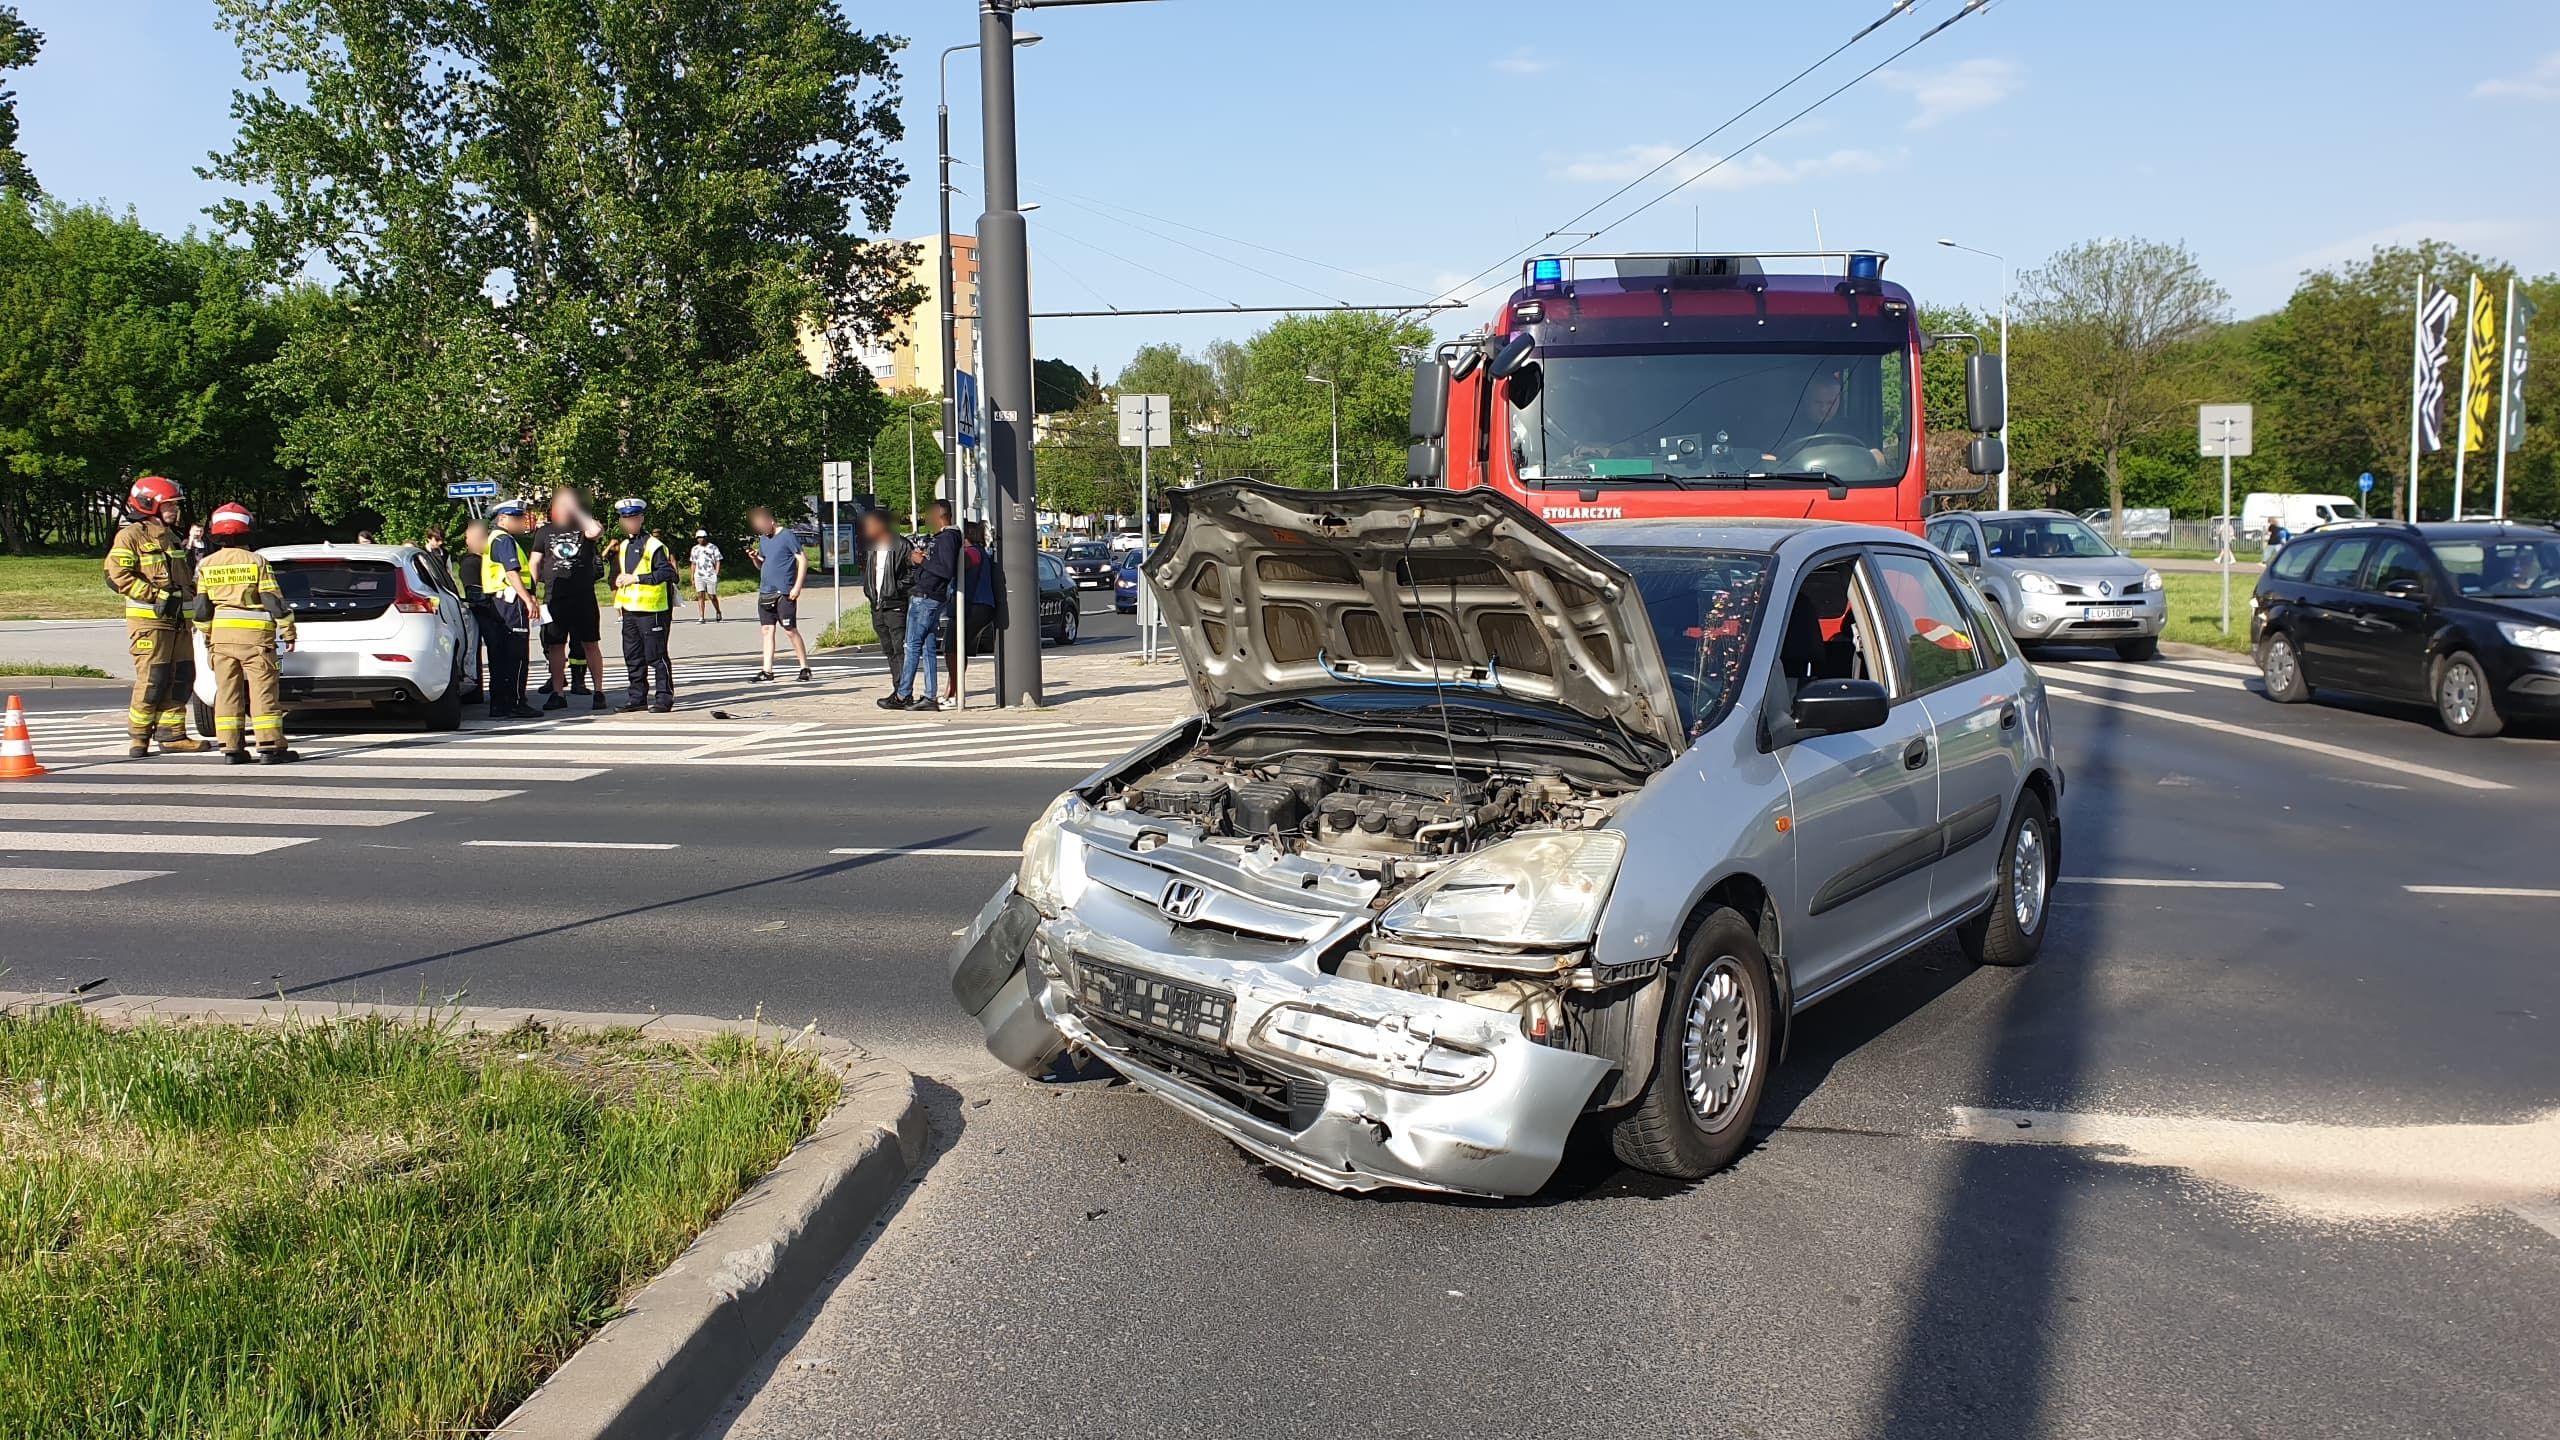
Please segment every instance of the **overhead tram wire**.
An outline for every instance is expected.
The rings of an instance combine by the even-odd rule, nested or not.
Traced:
[[[1966,0],[1959,10],[1895,51],[1703,169],[1606,224],[1569,248],[1568,253],[1578,250],[1681,192],[1790,126],[1966,18],[1987,8],[1995,0]]]
[[[1536,240],[1439,293],[1454,294],[1506,269],[1552,240],[1575,232],[1572,228],[1628,194],[1781,95],[1892,20],[1927,0],[1894,0],[1888,11],[1703,135],[1600,200],[1541,235]],[[1471,305],[1492,291],[1483,291],[1461,303]]]

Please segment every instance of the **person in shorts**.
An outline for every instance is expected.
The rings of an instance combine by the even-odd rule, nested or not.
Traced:
[[[718,591],[721,565],[724,557],[719,547],[709,539],[707,529],[697,529],[689,557],[698,623],[708,623],[715,619],[725,619],[721,612]]]
[[[762,662],[756,681],[774,681],[774,660],[777,628],[786,635],[799,664],[797,678],[803,682],[813,679],[806,644],[798,629],[798,605],[806,578],[807,558],[799,535],[781,530],[771,509],[759,507],[750,516],[755,531],[754,552],[759,572],[758,618],[762,635]]]
[[[533,549],[539,558],[548,617],[539,634],[551,670],[540,707],[547,711],[567,708],[570,694],[590,694],[592,710],[607,709],[603,686],[593,682],[602,672],[600,604],[595,589],[602,574],[601,523],[587,514],[575,489],[564,486],[554,492],[547,522],[533,533]]]

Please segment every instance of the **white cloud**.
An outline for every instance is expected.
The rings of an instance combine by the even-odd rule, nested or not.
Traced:
[[[1993,58],[1972,58],[1935,70],[1886,71],[1877,77],[1883,86],[1911,97],[1918,109],[1906,126],[1912,130],[1928,129],[1949,118],[1991,106],[2015,94],[2022,84],[2020,67],[2011,61]]]
[[[1492,62],[1492,68],[1497,72],[1511,75],[1526,76],[1541,74],[1553,68],[1553,62],[1538,56],[1524,47]]]
[[[1896,159],[1867,149],[1845,148],[1789,162],[1757,154],[1730,161],[1709,152],[1693,152],[1668,165],[1660,177],[1676,185],[1694,181],[1690,188],[1705,191],[1737,191],[1845,175],[1877,173]],[[1574,159],[1553,171],[1554,178],[1572,182],[1618,184],[1638,178],[1678,153],[1678,147],[1669,145],[1634,145],[1612,153]]]
[[[2560,51],[2545,56],[2522,76],[2513,78],[2492,78],[2477,82],[2472,91],[2474,98],[2510,98],[2537,101],[2560,100]]]

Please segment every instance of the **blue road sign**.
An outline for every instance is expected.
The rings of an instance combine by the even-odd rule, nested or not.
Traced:
[[[500,490],[496,481],[451,482],[445,488],[446,497],[453,499],[495,498]]]
[[[974,447],[978,440],[978,393],[976,377],[970,372],[957,370],[954,375],[954,393],[955,437],[959,446]]]
[[[2360,475],[2358,486],[2360,492],[2369,493],[2374,487],[2374,477],[2369,471]]]

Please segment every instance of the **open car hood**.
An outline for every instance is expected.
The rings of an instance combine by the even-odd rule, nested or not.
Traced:
[[[1143,566],[1183,656],[1199,705],[1211,717],[1278,697],[1384,684],[1473,690],[1561,708],[1658,742],[1675,754],[1685,745],[1671,686],[1636,584],[1627,573],[1495,491],[1381,487],[1317,492],[1245,479],[1174,489],[1171,529]]]

